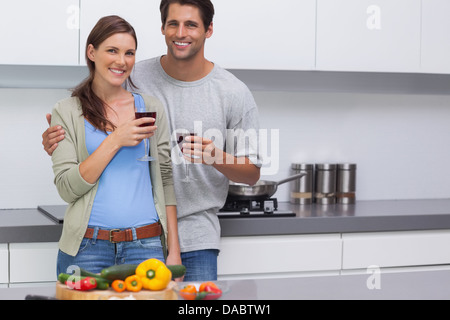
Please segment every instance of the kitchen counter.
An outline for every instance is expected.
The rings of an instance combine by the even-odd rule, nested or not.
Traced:
[[[405,231],[450,229],[450,199],[438,199],[436,200],[400,200],[378,201],[360,201],[353,205],[294,205],[285,202],[279,203],[278,210],[291,210],[295,212],[296,217],[264,218],[229,218],[221,219],[222,236],[246,236],[269,235],[306,234],[341,233],[370,232]]]
[[[440,270],[438,271],[424,271],[397,273],[385,273],[381,271],[380,275],[371,274],[304,277],[280,279],[232,280],[218,282],[228,287],[221,300],[357,300],[445,300],[450,299],[450,270]],[[55,285],[45,287],[0,289],[0,300],[22,300],[29,294],[55,297]],[[177,308],[173,310],[168,309],[167,312],[176,312]],[[277,312],[275,307],[272,312]],[[263,304],[271,304],[266,301]]]
[[[62,229],[62,225],[55,222],[43,214],[37,209],[18,209],[14,210],[0,210],[0,243],[16,243],[39,242],[58,242],[61,235]]]
[[[259,218],[255,217],[237,218],[220,218],[222,237],[268,235],[343,233],[401,231],[428,230],[450,229],[450,199],[438,199],[436,200],[360,201],[353,205],[293,205],[289,203],[279,203],[279,210],[292,210],[296,213],[294,217],[275,217]],[[59,241],[62,229],[61,221],[65,210],[65,206],[41,206],[40,209],[0,210],[0,243],[47,242],[55,242]]]

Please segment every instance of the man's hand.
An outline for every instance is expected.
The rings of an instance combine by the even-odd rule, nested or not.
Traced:
[[[197,163],[202,163],[207,165],[222,164],[224,163],[223,151],[218,149],[214,144],[212,140],[196,136],[193,137],[189,136],[185,138],[185,142],[183,145],[183,155],[186,160],[190,162]]]
[[[49,127],[42,135],[43,140],[42,143],[44,147],[44,149],[48,154],[50,156],[52,155],[54,151],[57,147],[59,142],[64,139],[64,136],[65,132],[62,128],[61,126],[52,126],[54,127]],[[47,114],[46,117],[47,121],[50,126],[51,123],[51,114]]]
[[[215,146],[212,140],[207,139],[195,136],[196,137],[186,137],[186,141],[183,145],[183,156],[187,161],[195,163],[202,163],[206,165],[210,165],[227,177],[231,181],[253,185],[260,179],[260,168],[256,166],[246,157],[236,157],[223,151]]]

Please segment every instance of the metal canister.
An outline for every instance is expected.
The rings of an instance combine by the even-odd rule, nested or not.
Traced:
[[[315,169],[315,192],[314,197],[317,204],[336,204],[336,164],[316,164]]]
[[[354,204],[356,200],[356,173],[357,165],[350,163],[343,164],[338,164],[337,177],[337,191],[336,189],[337,202],[340,204]]]
[[[306,175],[300,179],[297,179],[291,182],[291,193],[290,202],[293,204],[311,204],[313,200],[313,184],[314,164],[297,163],[291,165],[291,169],[295,175],[302,172],[306,172]]]

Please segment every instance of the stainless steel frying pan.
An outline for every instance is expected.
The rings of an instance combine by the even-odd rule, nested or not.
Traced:
[[[273,196],[276,192],[278,186],[287,182],[294,180],[299,179],[306,175],[306,172],[302,172],[277,182],[273,181],[261,180],[257,182],[254,186],[250,186],[246,184],[242,184],[236,183],[231,182],[229,186],[228,196],[231,198],[245,200],[249,199],[256,200],[263,198],[269,198]]]

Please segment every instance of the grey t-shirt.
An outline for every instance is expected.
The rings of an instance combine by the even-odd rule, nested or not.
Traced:
[[[183,82],[170,77],[163,69],[160,62],[161,56],[137,63],[131,78],[137,89],[127,88],[132,91],[157,97],[165,106],[172,136],[173,148],[172,147],[173,176],[177,201],[179,238],[182,252],[186,252],[206,249],[219,249],[220,235],[220,226],[217,215],[218,210],[223,207],[227,196],[229,181],[225,176],[211,166],[200,164],[189,164],[190,174],[196,181],[186,183],[181,181],[185,176],[185,162],[181,159],[180,152],[176,142],[177,133],[194,130],[197,135],[212,139],[217,147],[237,156],[248,156],[253,163],[259,165],[258,146],[257,134],[259,129],[258,110],[253,97],[248,87],[229,72],[217,65],[213,69],[207,76],[200,80],[192,82]]]

